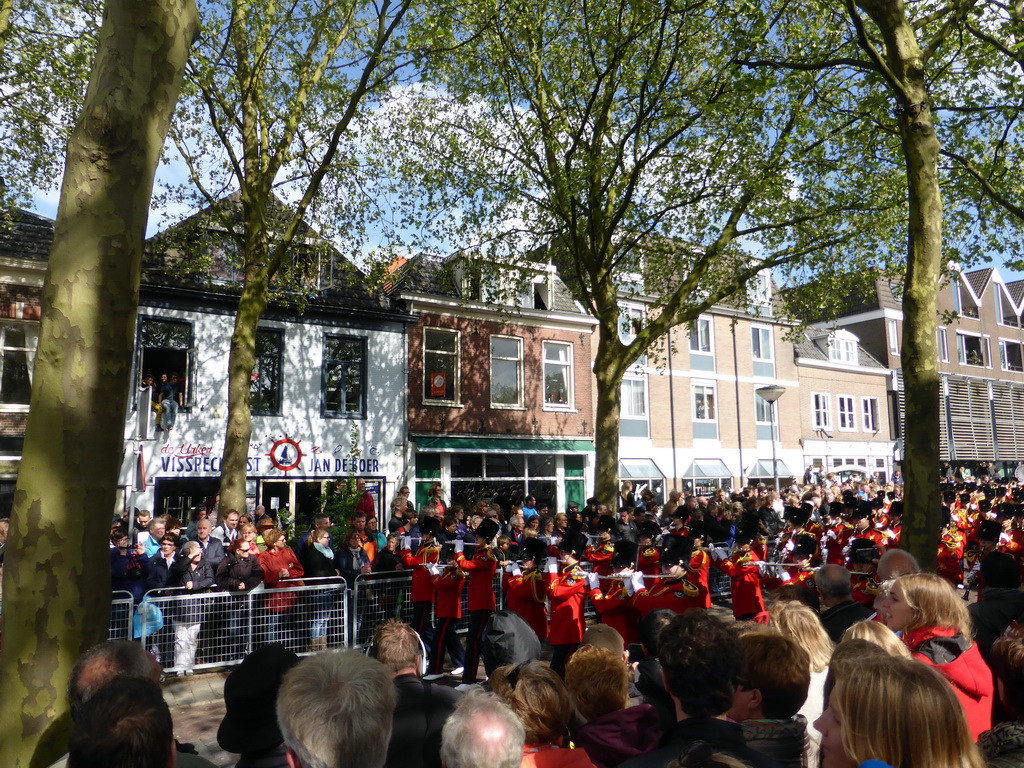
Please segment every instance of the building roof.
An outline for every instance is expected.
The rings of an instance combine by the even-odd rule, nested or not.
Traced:
[[[1024,279],[1005,283],[1005,287],[1013,303],[1017,306],[1021,306],[1022,300],[1024,300]]]
[[[794,354],[796,359],[811,360],[836,363],[836,361],[830,361],[827,346],[830,329],[818,327],[813,327],[808,329],[794,345]],[[882,370],[888,369],[871,355],[858,342],[858,366]]]
[[[393,295],[406,291],[466,300],[478,300],[471,296],[464,296],[462,288],[455,274],[455,260],[424,253],[409,258],[394,271],[394,279],[389,291]],[[552,306],[546,308],[552,311],[574,314],[583,314],[560,277],[553,274]]]
[[[226,232],[222,215],[208,207],[159,233],[147,241],[143,262],[142,286],[184,289],[232,297],[241,295],[242,278],[226,268],[230,250],[235,247],[233,236]],[[314,230],[303,222],[299,227],[292,249],[296,262],[306,262],[305,270],[313,289],[282,290],[280,298],[286,305],[293,296],[294,302],[323,309],[392,313],[396,311],[384,292],[368,289],[365,275],[328,242],[320,238]],[[285,204],[274,195],[268,216],[271,227],[283,227],[290,217],[290,212]],[[232,224],[241,224],[241,207],[238,192],[223,199],[220,203]],[[193,254],[217,254],[208,257],[214,265],[204,270],[189,270],[184,264],[186,252]]]
[[[53,241],[55,222],[51,219],[28,211],[17,209],[8,209],[0,213],[0,256],[5,257],[47,261]]]
[[[962,276],[966,281],[970,288],[974,296],[980,300],[989,281],[993,273],[993,268],[989,267],[962,274]]]

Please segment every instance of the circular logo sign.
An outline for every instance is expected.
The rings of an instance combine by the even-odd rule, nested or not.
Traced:
[[[297,468],[299,465],[304,455],[301,450],[298,442],[287,436],[273,443],[267,456],[274,467],[282,471],[287,472]]]

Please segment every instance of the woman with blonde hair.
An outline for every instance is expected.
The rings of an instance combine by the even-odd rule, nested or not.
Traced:
[[[880,622],[874,621],[861,621],[851,626],[844,632],[841,642],[845,642],[852,639],[858,639],[867,641],[879,646],[891,656],[896,657],[910,659],[912,654],[909,649],[891,629]]]
[[[990,728],[994,689],[991,673],[972,640],[971,620],[965,604],[948,581],[938,575],[921,573],[904,575],[896,579],[881,606],[888,627],[899,634],[914,658],[935,667],[951,684],[963,707],[973,740]]]
[[[985,763],[974,743],[963,711],[952,689],[934,669],[911,660],[880,655],[861,659],[853,673],[840,676],[829,698],[828,707],[815,724],[822,735],[822,768],[853,768],[868,760],[880,760],[895,768],[984,768]]]
[[[561,678],[546,664],[534,661],[497,668],[490,679],[491,689],[512,709],[524,727],[526,738],[521,768],[595,768],[584,750],[571,748],[566,738],[573,709],[569,693]]]
[[[803,715],[809,724],[808,733],[812,741],[816,743],[820,740],[819,735],[815,730],[813,724],[822,713],[824,705],[824,686],[833,649],[832,643],[823,627],[817,614],[805,604],[794,601],[781,601],[773,604],[769,609],[770,619],[769,624],[786,636],[796,641],[807,653],[810,659],[810,671],[811,677],[807,697],[798,714]]]

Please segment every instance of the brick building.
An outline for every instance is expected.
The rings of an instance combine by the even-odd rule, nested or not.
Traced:
[[[593,322],[571,298],[553,268],[541,266],[516,279],[521,282],[501,296],[487,289],[487,280],[464,275],[460,261],[420,255],[404,263],[395,273],[391,294],[417,320],[409,330],[408,389],[409,459],[417,503],[423,503],[432,484],[439,481],[452,503],[468,505],[480,499],[495,500],[506,506],[530,493],[553,510],[562,510],[569,501],[584,502],[591,486],[593,446],[593,381],[590,369]]]

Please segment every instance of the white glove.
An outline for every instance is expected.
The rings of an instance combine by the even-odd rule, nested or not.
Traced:
[[[513,562],[509,562],[504,569],[506,573],[513,574],[516,568],[516,564]]]
[[[829,529],[825,535],[825,540],[837,540],[838,536],[835,530]]]
[[[626,582],[627,586],[627,590],[631,595],[636,592],[642,591],[645,587],[644,576],[642,572],[634,572],[631,576],[628,582]]]
[[[756,563],[759,572],[759,576],[763,578],[769,572],[767,563],[760,561]]]
[[[411,536],[404,536],[401,541],[401,545],[403,550],[411,550],[411,544],[412,540]]]
[[[548,562],[546,568],[546,572],[553,575],[558,573],[558,565],[557,561],[552,560]]]
[[[591,572],[586,574],[586,578],[589,589],[598,589],[600,584],[600,576],[596,573]]]
[[[791,574],[782,568],[780,576],[781,580],[785,583],[790,581],[792,578]]]
[[[426,567],[428,571],[432,576],[436,576],[440,573],[440,569],[438,565],[432,563],[430,564],[426,564],[425,568]]]
[[[464,552],[464,546],[465,542],[462,540],[454,540],[454,548],[455,552],[460,554]]]
[[[717,562],[728,559],[728,552],[725,548],[721,547],[717,547],[712,550],[712,559]]]
[[[511,571],[512,575],[517,577],[522,576],[522,571],[518,563],[512,563],[512,569]]]

